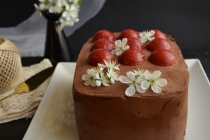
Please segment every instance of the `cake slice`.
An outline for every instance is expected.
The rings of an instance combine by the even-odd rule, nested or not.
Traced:
[[[118,55],[114,55],[114,59],[109,60],[105,60],[105,62],[116,62],[116,66],[118,66],[117,74],[119,75],[119,80],[112,83],[100,83],[86,84],[83,77],[90,70],[97,66],[90,65],[88,62],[91,52],[91,48],[94,44],[93,40],[94,36],[87,41],[82,48],[78,57],[75,73],[73,85],[74,112],[80,140],[183,140],[185,135],[187,119],[188,99],[188,88],[189,76],[188,69],[180,50],[175,41],[171,36],[164,34],[161,37],[170,44],[170,49],[157,49],[152,52],[147,49],[147,45],[159,36],[155,33],[156,29],[149,32],[135,32],[139,35],[138,38],[144,46],[144,50],[132,51],[129,56],[124,53],[130,49],[123,43],[125,49]],[[134,85],[135,92],[127,88],[132,87],[131,83],[126,84],[126,82],[123,83],[123,78],[129,78],[128,73],[133,74],[138,71],[142,73],[144,78],[136,81],[142,81],[135,86]],[[155,73],[153,72],[157,72],[156,80],[159,78],[165,82],[165,85],[161,85],[151,79],[147,79],[149,74]],[[113,33],[116,41],[120,37],[121,33]],[[95,61],[99,60],[100,55],[95,58],[91,58],[89,61]],[[116,54],[116,45],[111,52]],[[149,38],[143,38],[149,34]],[[135,63],[141,61],[143,63]],[[138,59],[136,61],[133,57]],[[103,73],[106,74],[107,70]],[[102,63],[103,64],[99,66],[106,65]],[[115,45],[117,44],[115,40]],[[136,56],[132,54],[137,54]]]

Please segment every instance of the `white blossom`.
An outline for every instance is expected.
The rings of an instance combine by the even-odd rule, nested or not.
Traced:
[[[167,85],[167,80],[164,78],[160,78],[161,74],[161,72],[157,70],[152,73],[149,72],[151,71],[145,70],[144,74],[146,79],[147,80],[143,80],[141,83],[141,88],[146,90],[147,89],[151,86],[151,88],[155,93],[159,93],[163,90],[161,88]]]
[[[125,50],[129,49],[129,46],[127,44],[127,38],[123,38],[121,42],[121,40],[116,40],[115,43],[115,47],[112,51],[112,53],[117,55],[118,56],[122,54]]]
[[[144,71],[146,70],[143,69],[140,69],[136,70],[138,71],[134,70],[134,74],[137,76],[141,76],[144,75]]]
[[[145,93],[148,88],[151,87],[152,91],[156,93],[161,93],[163,87],[167,85],[167,80],[164,78],[160,78],[161,74],[161,73],[158,69],[151,73],[149,70],[141,69],[126,72],[126,76],[120,75],[122,76],[118,76],[118,74],[117,70],[119,70],[119,65],[116,65],[116,62],[108,61],[104,61],[105,64],[98,64],[98,66],[94,68],[90,69],[88,69],[84,75],[83,74],[82,78],[85,82],[84,85],[89,86],[89,85],[94,86],[102,86],[100,85],[106,86],[110,86],[109,83],[113,84],[116,82],[114,81],[119,81],[123,83],[128,85],[128,86],[125,91],[126,96],[132,96],[137,92],[141,93]]]
[[[61,29],[62,29],[66,26],[73,26],[74,24],[75,23],[79,21],[78,14],[79,14],[80,6],[79,0],[39,0],[39,5],[35,4],[34,5],[38,12],[39,10],[40,14],[42,11],[46,11],[46,9],[49,13],[62,14],[59,21],[61,24]]]
[[[111,69],[115,70],[119,70],[119,65],[116,65],[116,61],[108,61],[104,60],[104,64],[100,64],[99,62],[98,66],[108,70],[109,72]]]
[[[105,73],[100,73],[100,75],[96,80],[96,86],[102,86],[100,85],[109,86],[108,82],[109,83],[108,77],[105,75],[103,74]]]
[[[119,76],[119,80],[123,83],[127,84],[130,86],[126,89],[125,94],[128,96],[133,96],[135,93],[137,91],[141,93],[143,93],[147,90],[143,89],[142,90],[141,84],[140,86],[142,80],[141,77],[137,76],[139,77],[136,76],[134,72],[130,71],[128,71],[127,73],[126,71],[126,76]]]
[[[96,86],[96,81],[95,80],[97,75],[95,70],[93,69],[89,69],[85,72],[87,73],[83,75],[82,78],[85,82],[84,85],[89,86],[89,85],[94,86]]]
[[[115,81],[119,81],[118,75],[116,71],[114,69],[110,69],[107,73],[107,76],[111,83],[112,84],[116,83],[115,82]]]
[[[116,71],[119,70],[119,65],[116,65],[116,62],[112,61],[105,61],[104,60],[105,64],[98,64],[98,66],[91,69],[89,69],[85,72],[87,73],[83,75],[82,78],[85,82],[84,85],[89,86],[89,85],[94,86],[102,86],[100,85],[106,86],[110,86],[109,83],[114,84],[116,80],[117,82],[118,80],[118,75]]]
[[[155,31],[154,30],[150,30],[148,33],[148,31],[144,31],[140,33],[140,41],[143,43],[149,42],[153,40],[154,38]]]

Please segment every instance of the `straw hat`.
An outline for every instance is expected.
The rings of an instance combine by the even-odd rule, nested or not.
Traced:
[[[22,78],[22,69],[21,56],[17,48],[11,41],[4,38],[0,38],[0,94],[5,92],[15,87],[19,83],[21,78]]]

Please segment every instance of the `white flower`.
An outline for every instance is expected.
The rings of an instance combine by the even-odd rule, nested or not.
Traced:
[[[108,82],[109,83],[108,77],[103,74],[105,73],[100,73],[100,78],[99,76],[96,80],[96,86],[102,86],[100,85],[109,86]]]
[[[119,76],[119,80],[123,83],[127,84],[130,86],[126,89],[125,94],[128,96],[133,96],[135,94],[136,90],[141,93],[143,93],[147,90],[146,89],[142,89],[141,85],[140,85],[142,80],[140,76],[136,77],[134,72],[128,71],[127,73],[126,71],[126,76]]]
[[[103,72],[103,68],[101,67],[96,67],[92,69],[95,71],[95,79],[100,79],[100,76]]]
[[[61,24],[61,29],[62,29],[67,26],[72,26],[77,22],[79,21],[79,18],[72,19],[68,21],[64,18],[62,18],[59,20]]]
[[[145,80],[146,80],[146,78],[144,74],[145,69],[144,71],[144,69],[140,69],[136,70],[138,71],[134,70],[134,75],[140,79],[139,83],[140,83]]]
[[[139,69],[137,70],[138,71],[134,70],[134,74],[137,76],[142,76],[143,75],[145,70],[143,69]]]
[[[105,61],[104,60],[105,64],[98,64],[98,66],[91,69],[89,69],[85,72],[87,73],[83,75],[82,78],[85,82],[84,85],[89,86],[89,85],[94,86],[99,86],[103,85],[106,86],[110,86],[109,83],[110,83],[114,84],[116,80],[117,82],[118,80],[118,75],[116,71],[119,70],[119,65],[115,65],[116,63],[117,62],[109,61]]]
[[[150,32],[146,31],[140,33],[140,41],[143,43],[149,42],[153,40],[154,39],[153,35],[154,37],[155,31],[153,30],[148,31]]]
[[[67,22],[68,21],[72,19],[74,19],[78,17],[78,6],[76,4],[68,5],[69,4],[65,5],[66,11],[63,12],[62,15],[65,19],[66,17]]]
[[[146,79],[148,79],[141,82],[141,88],[146,90],[147,89],[151,86],[151,88],[155,93],[159,93],[163,90],[161,88],[167,85],[167,80],[164,78],[160,78],[161,74],[161,72],[157,70],[152,73],[151,73],[147,70],[145,70],[144,74]]]
[[[79,6],[76,4],[69,5],[67,4],[65,5],[66,11],[65,10],[62,14],[62,18],[60,19],[61,27],[62,28],[66,26],[73,26],[74,24],[75,23],[79,21],[78,15],[79,11]]]
[[[100,67],[96,67],[92,69],[95,71],[95,78],[96,86],[102,86],[100,85],[109,86],[108,82],[109,83],[108,77],[107,79],[107,76],[104,75],[103,70],[105,68]]]
[[[111,69],[115,70],[119,70],[119,65],[116,65],[116,61],[108,61],[104,60],[104,63],[106,64],[100,64],[99,62],[98,66],[104,68],[105,69],[106,68],[109,72]]]
[[[111,83],[112,84],[116,83],[115,82],[115,81],[119,81],[118,75],[116,71],[114,69],[110,69],[107,73],[107,76]]]
[[[50,13],[61,13],[63,10],[63,5],[64,7],[62,0],[49,0],[45,2],[41,2],[45,4],[46,4],[46,10],[49,10]]]
[[[119,70],[119,65],[116,65],[116,61],[106,61],[105,59],[104,63],[106,64],[100,64],[99,62],[98,66],[106,70],[108,72],[106,74],[111,83],[114,84],[116,80],[117,82],[118,80],[118,75],[116,71]]]
[[[78,17],[79,9],[77,5],[76,4],[68,5],[69,4],[65,5],[66,11],[65,10],[62,14],[62,17],[66,19],[68,21],[69,21],[73,19],[77,19]]]
[[[38,12],[39,11],[41,14],[41,11],[45,11],[46,9],[50,13],[62,14],[62,15],[59,21],[61,24],[61,29],[62,29],[66,26],[73,26],[75,22],[78,22],[79,20],[78,15],[80,8],[81,0],[39,0],[39,5],[35,4],[34,5]]]
[[[39,11],[40,12],[46,9],[48,7],[44,4],[38,4],[40,5],[35,4],[34,5],[38,12]]]
[[[83,75],[82,78],[85,82],[84,85],[89,86],[89,85],[94,86],[96,86],[96,80],[95,80],[97,75],[95,70],[93,69],[89,69],[85,72],[87,73]]]
[[[121,40],[116,40],[115,43],[115,47],[112,51],[112,53],[117,55],[118,56],[122,54],[125,50],[129,49],[129,46],[127,44],[127,38],[123,38],[121,42]]]

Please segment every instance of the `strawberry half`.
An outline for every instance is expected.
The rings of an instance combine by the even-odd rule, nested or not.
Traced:
[[[140,51],[144,49],[145,48],[144,45],[139,39],[135,38],[128,38],[127,45],[128,45],[130,49],[136,49]]]
[[[111,41],[112,42],[116,41],[115,40],[115,37],[110,31],[106,30],[102,30],[98,31],[98,32],[94,34],[92,41],[93,42],[95,42],[100,39],[107,39]]]
[[[134,49],[129,49],[125,51],[124,50],[123,54],[118,57],[118,61],[122,64],[131,66],[135,66],[143,64],[145,61],[145,56],[141,51]]]
[[[164,33],[163,33],[159,30],[155,29],[152,31],[155,31],[154,37],[157,38],[161,38],[166,39]]]
[[[151,53],[149,57],[148,58],[149,62],[150,62],[155,65],[162,66],[171,66],[175,64],[176,62],[175,56],[169,51],[167,50],[158,49],[160,50],[157,50]]]
[[[160,38],[156,38],[150,42],[146,45],[146,49],[152,52],[159,49],[170,50],[171,46],[169,44],[165,39]]]
[[[131,29],[125,29],[125,30],[121,32],[118,38],[119,39],[123,40],[121,39],[125,38],[138,38],[139,36],[139,35],[135,30]]]
[[[89,65],[96,66],[98,65],[98,63],[104,64],[104,60],[106,60],[115,61],[115,57],[114,56],[110,51],[103,49],[97,49],[93,51],[89,54],[87,61]]]
[[[112,42],[106,39],[100,39],[98,40],[92,45],[91,50],[92,51],[96,49],[105,49],[110,51],[114,48],[115,44]]]

